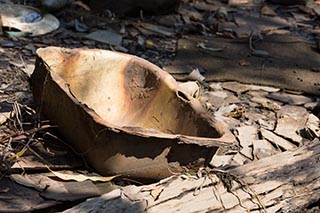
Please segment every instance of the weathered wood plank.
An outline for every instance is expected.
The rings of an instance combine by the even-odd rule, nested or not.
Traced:
[[[154,212],[222,212],[226,211],[239,212],[244,212],[247,210],[254,212],[275,212],[281,210],[281,212],[296,211],[301,211],[311,203],[318,201],[320,198],[320,143],[318,139],[309,144],[294,150],[281,153],[236,168],[223,173],[212,174],[198,179],[185,176],[176,176],[165,179],[157,183],[142,187],[131,186],[125,187],[121,190],[114,191],[97,198],[92,199],[70,209],[64,212],[97,212],[102,211],[115,212],[122,211],[139,212],[143,211]],[[219,176],[229,174],[236,177],[230,192],[225,188]],[[221,179],[223,180],[232,180],[226,177]]]

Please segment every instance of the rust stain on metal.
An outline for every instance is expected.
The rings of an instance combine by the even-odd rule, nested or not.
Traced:
[[[99,172],[104,175],[121,174],[139,178],[161,179],[181,170],[185,166],[194,168],[207,165],[219,146],[229,146],[234,142],[234,138],[228,133],[224,132],[221,124],[208,115],[197,100],[179,90],[175,80],[170,75],[154,65],[138,57],[104,50],[67,49],[55,47],[48,47],[37,51],[36,69],[32,75],[32,88],[35,100],[41,107],[44,115],[58,125],[61,135],[84,156],[91,165]]]

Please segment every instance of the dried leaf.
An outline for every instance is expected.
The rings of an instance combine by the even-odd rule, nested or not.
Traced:
[[[255,50],[257,49],[253,50],[252,49],[251,54],[254,56],[261,57],[265,58],[270,57],[270,53],[264,50]]]
[[[175,33],[174,30],[171,29],[163,26],[154,25],[154,24],[145,23],[141,23],[137,26],[140,27],[141,27],[146,30],[159,34],[166,36],[174,36]]]
[[[11,161],[22,156],[25,152],[27,149],[25,148],[21,150],[17,153],[9,157],[8,160]]]
[[[239,65],[242,66],[249,66],[250,64],[250,62],[244,59],[243,59],[239,61]]]
[[[196,68],[186,77],[190,80],[192,80],[201,82],[205,80],[205,78],[200,72],[198,68]]]
[[[7,120],[10,116],[10,113],[12,112],[0,112],[0,125],[6,122]]]
[[[197,45],[197,47],[208,51],[215,52],[220,52],[224,50],[223,48],[218,48],[206,47],[206,46],[203,42],[199,42]]]
[[[200,84],[196,81],[187,81],[189,82],[180,83],[179,86],[183,92],[184,92],[195,98],[199,98],[200,96]]]
[[[98,181],[102,182],[106,182],[110,181],[120,175],[111,176],[107,177],[97,176],[89,176],[81,174],[76,174],[78,173],[72,174],[66,174],[59,172],[53,171],[47,167],[54,175],[63,180],[76,180],[74,181],[82,182],[86,180],[90,180],[95,182]]]
[[[228,13],[226,8],[224,7],[219,7],[216,12],[216,18],[219,20],[223,20],[227,21],[228,19]]]
[[[272,16],[276,16],[277,15],[274,10],[267,6],[263,6],[260,10],[260,13],[263,15]]]
[[[111,45],[120,46],[122,42],[122,35],[119,34],[111,30],[97,30],[83,37],[89,39],[103,43],[109,44]]]
[[[308,120],[306,124],[305,132],[306,132],[310,139],[319,138],[320,136],[320,121],[318,117],[312,114],[309,114]]]
[[[153,200],[157,200],[161,194],[165,187],[164,186],[161,186],[157,187],[150,192],[151,196],[155,199]]]

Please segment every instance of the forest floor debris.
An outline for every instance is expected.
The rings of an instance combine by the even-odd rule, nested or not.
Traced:
[[[220,169],[231,169],[255,163],[263,168],[262,160],[280,156],[294,159],[300,156],[290,154],[302,151],[306,147],[315,147],[319,136],[320,99],[319,50],[320,31],[319,16],[319,1],[311,1],[303,5],[280,5],[262,1],[229,1],[229,5],[219,1],[183,1],[181,5],[174,13],[152,17],[143,15],[137,18],[118,18],[111,13],[95,14],[74,4],[55,13],[61,24],[59,29],[49,34],[36,37],[8,37],[0,35],[0,135],[1,171],[2,177],[0,186],[1,198],[0,211],[29,211],[39,209],[64,210],[84,200],[84,198],[101,195],[119,187],[133,184],[140,185],[137,181],[117,178],[111,183],[97,183],[89,180],[79,188],[79,183],[58,180],[49,175],[48,165],[51,170],[69,173],[75,172],[87,175],[96,175],[66,144],[54,131],[55,127],[44,121],[39,121],[33,111],[34,105],[28,82],[30,71],[35,63],[35,50],[40,47],[57,46],[72,48],[76,47],[118,50],[140,56],[164,68],[182,81],[191,81],[187,77],[195,68],[206,79],[196,91],[196,96],[206,108],[208,112],[223,119],[238,141],[238,150],[220,150],[210,163]],[[26,187],[30,178],[34,181],[40,179],[51,183],[61,185],[61,190],[53,190],[54,194],[42,196],[39,188]],[[84,38],[84,35],[99,30],[110,30],[116,33],[116,42],[106,43]],[[86,192],[88,196],[75,196],[74,202],[62,202],[59,196],[71,192]],[[319,209],[319,193],[311,190],[308,195],[302,195],[309,198],[312,192],[309,209]],[[252,36],[252,48],[270,53],[269,57],[259,57],[250,50],[249,37]],[[320,173],[315,167],[309,167],[310,171],[306,176],[310,180]],[[272,195],[276,200],[282,195],[274,181],[269,183],[275,187]],[[151,194],[160,201],[161,188],[154,188]],[[269,203],[262,199],[263,204],[277,207],[273,201]],[[39,6],[36,1],[28,1],[29,6]],[[194,181],[190,179],[191,183],[199,186],[203,180]],[[289,170],[296,167],[287,167],[283,172],[290,175]],[[242,134],[248,134],[253,139],[249,141]],[[239,205],[233,196],[231,204]],[[217,11],[224,11],[222,16],[216,15]],[[111,196],[118,196],[120,189]],[[293,183],[299,183],[300,179],[295,179]],[[219,209],[223,209],[218,200]],[[12,1],[17,4],[22,1]],[[268,163],[280,162],[276,160]],[[1,32],[9,29],[3,28]]]

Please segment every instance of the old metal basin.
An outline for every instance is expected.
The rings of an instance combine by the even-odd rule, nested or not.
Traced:
[[[179,90],[176,82],[170,75],[154,65],[140,58],[134,56],[103,50],[68,49],[55,47],[37,49],[36,67],[31,77],[31,84],[35,101],[45,116],[58,126],[58,130],[68,143],[72,146],[99,172],[104,175],[119,174],[130,176],[134,178],[144,178],[159,179],[168,176],[185,168],[195,168],[206,165],[211,159],[218,147],[232,144],[233,138],[230,134],[225,133],[220,123],[208,115],[197,100]]]

